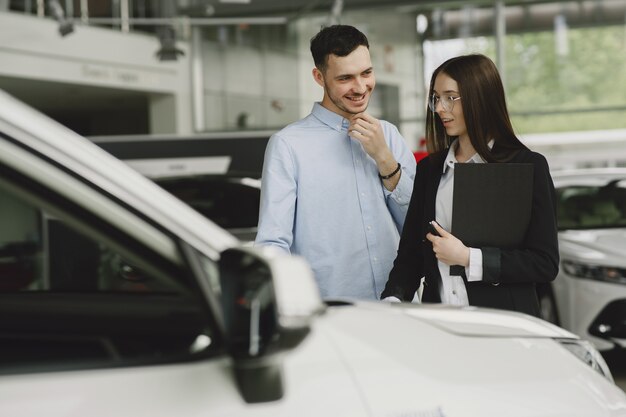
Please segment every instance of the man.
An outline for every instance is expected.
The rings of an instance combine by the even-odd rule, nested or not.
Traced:
[[[324,90],[323,102],[314,104],[311,114],[273,135],[267,146],[263,169],[259,227],[255,245],[271,245],[304,257],[311,265],[323,297],[347,297],[363,299],[377,299],[383,289],[396,254],[399,238],[411,195],[415,170],[415,159],[395,126],[387,122],[378,120],[365,112],[375,85],[375,79],[366,36],[352,26],[337,25],[324,28],[311,41],[311,50],[315,64],[312,77]]]

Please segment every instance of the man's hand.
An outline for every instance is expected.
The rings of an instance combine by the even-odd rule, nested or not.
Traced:
[[[464,245],[461,241],[441,227],[436,221],[430,222],[441,236],[436,236],[431,233],[427,233],[426,237],[432,244],[435,255],[437,259],[448,265],[454,265],[469,266],[470,249]]]
[[[380,121],[366,113],[359,113],[352,116],[350,120],[349,132],[350,136],[359,141],[362,145],[367,154],[371,156],[377,163],[386,159],[393,159],[393,156],[387,146]],[[391,171],[396,167],[392,165]]]
[[[398,165],[386,142],[381,124],[379,120],[366,113],[362,112],[352,116],[350,120],[349,131],[349,135],[360,142],[363,148],[368,155],[373,158],[376,163],[379,174],[383,175],[387,175],[394,172]],[[401,175],[401,170],[398,174],[388,179],[383,180],[384,185],[389,191],[393,191],[398,183]]]

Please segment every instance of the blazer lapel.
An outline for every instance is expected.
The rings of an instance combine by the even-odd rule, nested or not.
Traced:
[[[436,196],[438,188],[442,175],[443,163],[447,154],[447,150],[431,155],[432,162],[431,167],[431,174],[426,189],[426,194],[424,197],[425,205],[424,210],[425,220],[428,221],[435,219]]]

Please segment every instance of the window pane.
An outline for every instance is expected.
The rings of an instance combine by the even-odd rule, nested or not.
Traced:
[[[445,60],[453,56],[470,53],[482,53],[504,65],[500,70],[505,83],[509,107],[517,133],[527,133],[590,130],[623,129],[622,121],[626,115],[626,97],[623,87],[626,83],[626,47],[624,27],[624,4],[620,0],[604,2],[553,1],[501,5],[502,7],[474,4],[434,6],[430,13],[425,13],[429,24],[423,28],[424,75],[428,84],[432,70]],[[502,62],[496,60],[496,29],[503,29],[505,33],[502,40]]]
[[[626,83],[626,55],[623,25],[575,29],[568,29],[564,38],[567,46],[565,50],[559,51],[557,37],[554,31],[508,35],[506,42],[507,53],[506,60],[507,94],[515,128],[522,133],[623,128],[623,121],[626,116],[626,97],[622,88]]]

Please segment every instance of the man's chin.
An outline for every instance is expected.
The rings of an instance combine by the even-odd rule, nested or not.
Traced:
[[[359,105],[349,102],[347,107],[346,109],[348,113],[353,114],[357,114],[366,111],[367,107],[368,107],[369,101],[365,101],[364,103]]]

